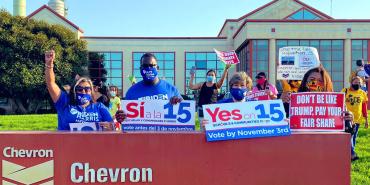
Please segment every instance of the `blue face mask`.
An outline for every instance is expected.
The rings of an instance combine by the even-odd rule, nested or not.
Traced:
[[[215,80],[214,76],[207,76],[207,82],[213,82],[213,84]]]
[[[235,100],[239,101],[243,100],[244,96],[245,98],[245,92],[248,90],[245,88],[231,88],[230,91],[231,94]]]
[[[88,94],[76,93],[76,96],[78,105],[82,105],[86,104],[86,103],[91,101],[92,98],[90,94]]]
[[[151,82],[153,82],[156,78],[158,74],[157,68],[155,67],[147,67],[142,69],[140,70],[142,71],[140,71],[144,81]]]

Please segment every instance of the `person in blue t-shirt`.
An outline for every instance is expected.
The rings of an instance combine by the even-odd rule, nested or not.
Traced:
[[[92,88],[93,86],[91,80],[83,77],[79,78],[75,84],[71,86],[71,89],[69,95],[65,92],[61,90],[58,86],[55,81],[55,75],[53,70],[55,57],[55,53],[53,50],[45,53],[45,74],[46,84],[50,95],[55,105],[58,115],[58,130],[70,130],[70,123],[82,123],[91,122],[98,123],[98,127],[100,127],[104,130],[113,130],[113,121],[107,108],[101,103],[94,103],[92,99]]]
[[[158,73],[159,67],[157,64],[157,59],[153,54],[149,53],[145,53],[140,60],[141,63],[140,70],[143,80],[137,83],[130,87],[126,94],[125,100],[170,100],[171,104],[176,104],[182,101],[181,95],[180,94],[176,87],[170,84],[164,80],[158,79]]]
[[[224,99],[217,102],[218,103],[228,103],[241,102],[250,101],[246,98],[246,94],[251,91],[253,85],[252,84],[252,80],[246,73],[242,71],[243,72],[238,72],[233,75],[229,81],[230,93],[233,96],[230,98]],[[204,128],[205,125],[208,124],[208,120],[207,119],[203,119],[202,122],[202,127]]]

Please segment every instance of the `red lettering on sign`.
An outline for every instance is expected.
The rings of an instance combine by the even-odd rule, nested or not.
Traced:
[[[229,121],[231,116],[231,113],[229,111],[223,110],[224,111],[220,111],[219,115],[219,119],[222,121]]]
[[[233,110],[232,110],[231,114],[233,115],[233,120],[241,120],[242,119],[242,115],[240,114],[240,110],[235,110],[237,109]]]
[[[211,117],[212,118],[212,122],[216,122],[216,117],[218,112],[220,108],[218,106],[218,109],[217,107],[213,113],[210,109],[207,108],[206,110]]]
[[[134,118],[138,116],[139,115],[139,111],[136,109],[138,105],[137,103],[133,102],[132,103],[128,103],[126,106],[127,111],[126,115],[127,113],[127,118]]]

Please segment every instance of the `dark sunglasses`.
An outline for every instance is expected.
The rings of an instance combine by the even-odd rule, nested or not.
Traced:
[[[157,64],[142,64],[141,67],[144,68],[152,67],[153,69],[153,67],[157,67]]]
[[[76,86],[75,91],[77,92],[81,92],[85,91],[86,92],[90,92],[91,91],[91,87],[88,87]]]

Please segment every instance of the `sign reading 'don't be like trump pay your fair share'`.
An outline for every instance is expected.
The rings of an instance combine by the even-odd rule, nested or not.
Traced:
[[[295,46],[291,47],[284,47],[279,49],[279,64],[277,70],[277,80],[302,80],[305,73],[309,70],[320,65],[319,56],[316,48],[312,47]]]
[[[125,112],[127,114],[127,118],[122,123],[122,131],[167,131],[171,132],[182,131],[195,131],[195,101],[183,101],[175,105],[170,104],[169,100],[152,100],[148,101],[134,100],[122,100],[121,102],[122,108]]]
[[[256,101],[232,103],[218,104],[203,105],[204,119],[209,120],[205,127],[207,141],[229,140],[236,139],[261,137],[280,136],[290,135],[290,129],[287,120],[285,120],[286,114],[281,100],[268,100],[264,101]]]
[[[290,113],[290,124],[292,130],[309,131],[344,131],[344,122],[342,116],[344,109],[344,93],[335,93],[327,92],[325,93],[295,93],[291,94]]]

